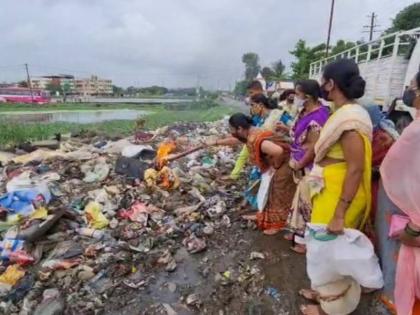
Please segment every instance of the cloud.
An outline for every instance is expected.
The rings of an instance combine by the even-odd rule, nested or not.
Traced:
[[[0,6],[0,27],[2,34],[0,45],[0,81],[21,79],[25,76],[22,67],[3,67],[28,62],[31,70],[36,75],[55,73],[72,73],[78,76],[87,76],[92,73],[113,79],[115,83],[123,86],[136,85],[164,84],[168,86],[193,86],[198,80],[207,87],[213,88],[217,86],[228,87],[243,75],[242,54],[249,51],[258,52],[264,65],[282,59],[287,65],[293,60],[289,52],[300,37],[312,44],[317,44],[325,41],[331,0],[266,0],[262,2],[247,0],[162,0],[158,2],[147,0],[2,0]],[[342,0],[336,2],[332,39],[358,40],[364,35],[362,26],[368,22],[366,15],[373,11],[377,12],[382,29],[386,28],[399,10],[416,1],[410,0]]]

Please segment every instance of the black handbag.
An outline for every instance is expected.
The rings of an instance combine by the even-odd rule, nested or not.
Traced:
[[[144,179],[144,174],[145,170],[151,167],[151,163],[149,162],[142,161],[134,158],[130,158],[121,156],[116,160],[115,172],[119,174],[125,175],[130,178],[138,178],[142,180]]]

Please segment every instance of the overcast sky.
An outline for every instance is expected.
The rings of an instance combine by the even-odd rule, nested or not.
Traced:
[[[142,86],[155,84],[175,87],[196,85],[197,79],[207,88],[228,87],[243,75],[242,54],[251,51],[259,53],[262,66],[281,58],[288,66],[292,60],[289,52],[300,37],[311,44],[325,43],[331,0],[161,0],[157,1],[147,0],[0,0],[0,82],[23,79],[25,75],[22,64],[28,62],[31,74],[38,75],[68,73],[81,77],[96,74],[113,80],[116,85],[127,86],[131,85]],[[406,6],[419,1],[409,0],[336,0],[332,39],[358,40],[368,35],[362,33],[363,25],[368,24],[367,15],[374,11],[378,14],[378,22],[382,30],[388,27],[396,13]]]

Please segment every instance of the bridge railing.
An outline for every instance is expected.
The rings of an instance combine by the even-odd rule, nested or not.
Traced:
[[[403,55],[408,56],[414,41],[420,38],[420,27],[405,31],[401,31],[386,35],[376,40],[358,45],[337,54],[321,59],[310,64],[309,77],[317,77],[321,73],[324,66],[333,61],[340,59],[346,58],[355,60],[356,63],[362,63],[384,58]]]

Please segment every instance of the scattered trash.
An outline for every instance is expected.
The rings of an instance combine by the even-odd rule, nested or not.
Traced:
[[[20,266],[17,264],[13,264],[15,265],[10,265],[0,276],[0,284],[4,284],[12,286],[16,284],[25,274],[25,270]]]
[[[0,295],[0,313],[26,315],[90,314],[103,312],[112,307],[111,312],[117,313],[128,304],[133,312],[140,311],[131,303],[139,303],[144,313],[173,315],[193,312],[198,308],[208,313],[229,314],[229,309],[223,307],[233,298],[242,299],[241,295],[258,296],[263,292],[263,274],[258,261],[265,258],[261,252],[244,252],[237,259],[235,246],[244,247],[231,232],[241,230],[242,221],[236,219],[242,183],[224,184],[219,179],[231,170],[236,156],[235,151],[229,148],[199,150],[202,142],[208,134],[219,135],[227,130],[222,122],[205,124],[185,123],[159,129],[152,133],[138,130],[134,137],[117,140],[94,135],[71,137],[61,141],[59,149],[47,150],[42,142],[39,149],[31,152],[0,156],[5,162],[0,167],[0,199],[4,203],[0,210]],[[155,287],[172,297],[167,303],[150,304],[144,299],[157,293]],[[212,289],[212,293],[201,290],[203,285]],[[239,263],[226,266],[233,259]]]
[[[272,287],[269,287],[265,289],[265,293],[270,296],[277,301],[280,302],[281,298],[281,296],[279,292],[276,288]]]
[[[190,253],[197,253],[201,252],[205,250],[207,246],[205,240],[197,237],[193,234],[191,236],[183,240],[183,244],[187,249]]]
[[[101,229],[105,228],[108,224],[109,222],[107,218],[102,214],[102,208],[100,204],[96,202],[91,202],[87,204],[85,208],[85,212],[86,218],[90,226],[96,229]]]
[[[265,255],[264,254],[259,252],[253,251],[252,253],[251,251],[250,258],[252,260],[261,259],[265,259]]]

